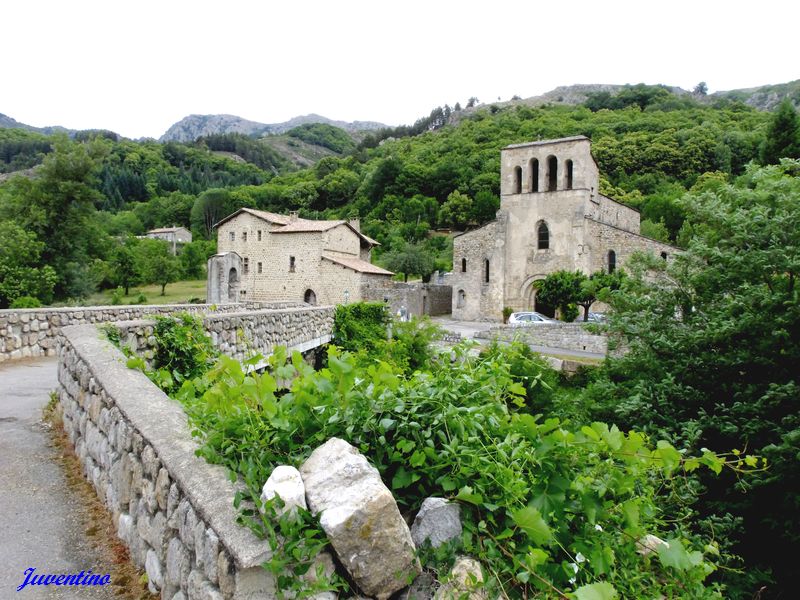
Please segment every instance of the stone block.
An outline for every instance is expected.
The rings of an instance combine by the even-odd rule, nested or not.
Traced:
[[[459,538],[462,533],[462,527],[460,515],[460,508],[458,504],[449,502],[443,498],[430,497],[424,500],[416,516],[411,528],[411,537],[417,547],[421,546],[427,541],[435,548],[453,539]]]
[[[155,552],[152,549],[147,551],[145,563],[145,569],[148,576],[148,587],[151,593],[157,593],[163,585],[163,572],[162,565]]]
[[[187,589],[187,594],[188,600],[224,600],[222,595],[217,588],[206,579],[201,572],[197,570],[192,570],[188,578]]]
[[[202,549],[203,560],[202,558],[204,571],[207,578],[214,584],[218,584],[218,566],[217,561],[219,553],[219,539],[213,530],[209,528],[205,532]]]
[[[487,600],[488,596],[483,587],[484,580],[480,563],[474,559],[462,556],[456,560],[447,578],[447,582],[438,589],[434,596],[434,600],[449,600],[456,598],[467,600]]]
[[[155,484],[155,496],[158,506],[162,511],[166,511],[170,485],[170,479],[168,471],[162,467],[158,473]]]
[[[232,600],[272,600],[276,598],[276,587],[274,577],[266,570],[259,566],[238,570],[234,576],[235,584]]]
[[[187,548],[181,542],[178,538],[172,538],[169,543],[166,555],[166,579],[170,584],[183,589],[187,589],[189,573],[191,572],[192,562],[191,556]]]
[[[408,528],[391,493],[381,480],[378,471],[352,446],[339,438],[332,438],[315,450],[300,469],[306,489],[308,504],[314,514],[321,514],[320,522],[340,560],[358,586],[366,595],[384,600],[407,585],[408,580],[420,573],[420,565],[415,556],[415,548]]]
[[[299,471],[295,467],[280,465],[273,470],[262,489],[261,500],[265,502],[277,496],[284,502],[284,506],[276,509],[278,515],[291,511],[296,514],[297,508],[307,509],[304,484]]]

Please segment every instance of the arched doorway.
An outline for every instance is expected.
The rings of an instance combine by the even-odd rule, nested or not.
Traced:
[[[304,296],[304,302],[311,305],[316,305],[317,301],[315,292],[310,289],[306,289]]]
[[[230,268],[228,275],[228,302],[238,302],[239,298],[239,290],[240,284],[237,270],[234,268]]]
[[[539,275],[527,279],[522,288],[524,291],[523,295],[525,302],[525,310],[531,311],[535,311],[550,317],[555,317],[555,307],[550,306],[543,303],[537,299],[538,285],[545,277],[544,275]]]

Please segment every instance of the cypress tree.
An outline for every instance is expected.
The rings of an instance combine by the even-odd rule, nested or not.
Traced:
[[[768,127],[765,141],[761,150],[761,156],[762,164],[777,164],[781,158],[800,158],[800,122],[794,107],[788,98],[782,101],[774,115]]]

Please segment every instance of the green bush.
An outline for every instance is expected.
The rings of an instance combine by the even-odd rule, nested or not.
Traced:
[[[203,375],[220,355],[205,330],[200,318],[186,313],[180,313],[169,317],[157,317],[154,333],[156,344],[153,366],[157,373],[157,382],[165,391],[170,392],[179,388],[184,381]]]
[[[118,287],[112,292],[111,299],[111,305],[118,305],[122,304],[125,293],[123,287]]]
[[[17,298],[10,304],[10,308],[13,309],[38,308],[42,306],[42,304],[39,299],[31,296],[22,296]]]
[[[387,338],[387,327],[390,321],[390,317],[386,305],[382,303],[370,303],[361,302],[337,306],[334,314],[333,337],[333,343],[346,351],[374,350],[376,346]]]
[[[140,304],[146,304],[147,302],[147,297],[142,293],[138,295],[137,299],[137,303]]]

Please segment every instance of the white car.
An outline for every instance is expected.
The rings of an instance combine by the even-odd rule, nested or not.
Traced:
[[[537,312],[518,312],[510,314],[508,321],[508,324],[514,326],[524,326],[542,323],[552,323],[557,321],[542,314]]]

